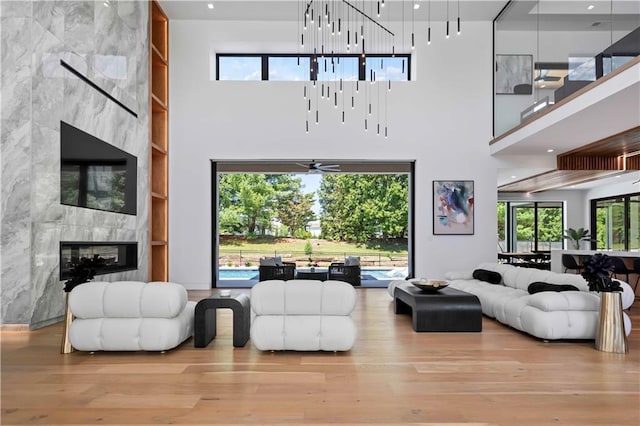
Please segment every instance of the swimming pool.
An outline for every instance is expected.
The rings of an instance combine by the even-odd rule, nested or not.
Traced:
[[[236,279],[239,280],[258,280],[259,274],[257,268],[231,268],[221,267],[219,270],[219,279],[230,280]],[[362,268],[360,273],[364,276],[367,275],[375,279],[380,279],[385,280],[397,278],[404,279],[407,273],[405,268]]]

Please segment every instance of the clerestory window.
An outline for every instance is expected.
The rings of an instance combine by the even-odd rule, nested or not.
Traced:
[[[406,54],[387,55],[377,54],[368,55],[363,59],[359,54],[347,55],[272,54],[216,54],[216,80],[225,81],[252,81],[259,80],[282,81],[357,81],[411,81],[410,64],[411,56]]]

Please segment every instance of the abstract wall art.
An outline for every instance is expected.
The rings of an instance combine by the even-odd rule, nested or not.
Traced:
[[[532,94],[533,63],[533,59],[532,55],[496,55],[495,74],[495,86],[496,94]]]
[[[474,235],[474,181],[444,181],[438,180],[433,182],[433,235]]]

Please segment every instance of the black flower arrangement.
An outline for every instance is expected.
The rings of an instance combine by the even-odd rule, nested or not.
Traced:
[[[619,281],[613,280],[610,276],[610,272],[613,268],[613,264],[608,255],[597,253],[584,260],[583,265],[585,270],[581,275],[588,282],[589,290],[599,292],[621,292],[622,289]]]
[[[96,254],[92,258],[84,257],[72,257],[69,263],[70,268],[69,271],[70,279],[65,282],[64,292],[70,292],[75,286],[92,280],[96,273],[96,269],[105,265],[106,263],[105,259]]]

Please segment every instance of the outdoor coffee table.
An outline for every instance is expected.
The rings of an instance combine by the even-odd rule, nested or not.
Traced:
[[[233,314],[233,347],[244,347],[250,336],[250,299],[248,295],[243,293],[233,293],[229,296],[223,296],[216,294],[199,301],[196,305],[194,319],[194,347],[205,347],[215,338],[217,330],[216,317],[216,310],[222,308],[228,308],[232,310]]]
[[[315,280],[326,281],[328,277],[328,270],[317,270],[313,271],[309,270],[297,270],[296,273],[296,279],[302,279]]]
[[[482,332],[482,311],[479,299],[474,295],[449,287],[444,288],[433,293],[424,291],[407,282],[396,287],[394,291],[395,314],[411,313],[414,332]]]

